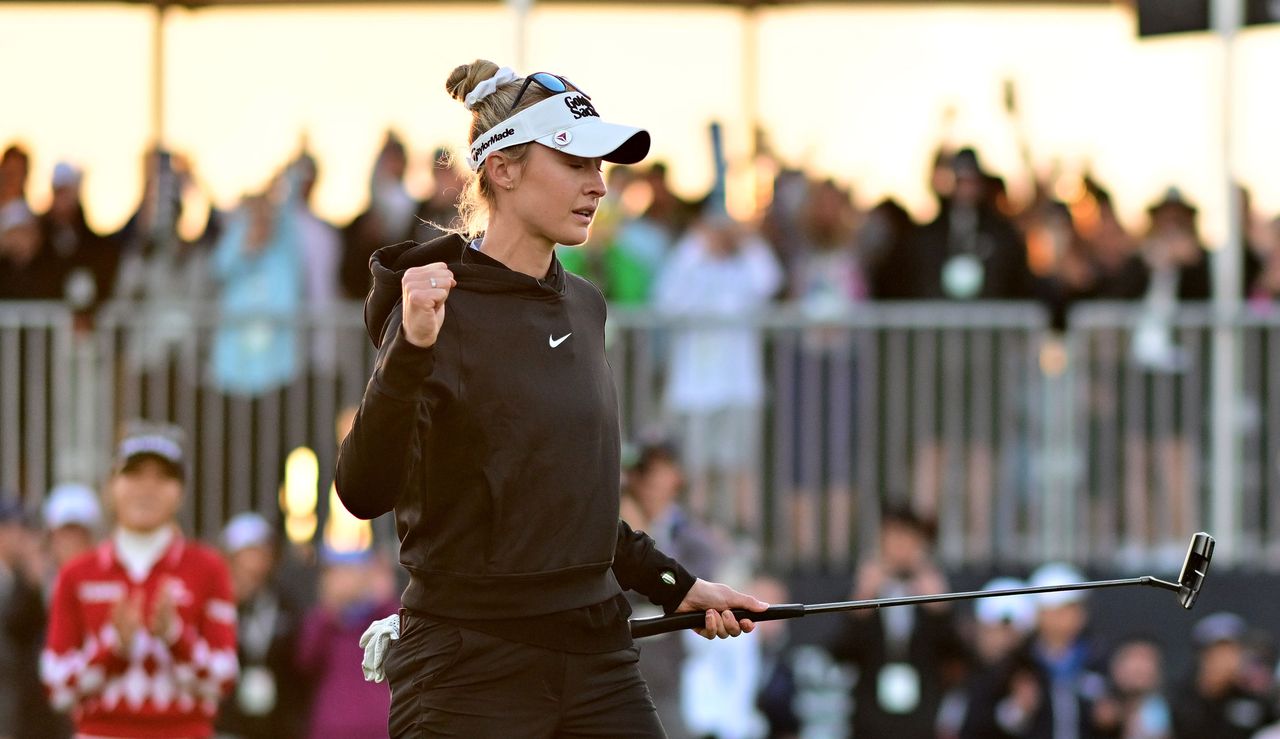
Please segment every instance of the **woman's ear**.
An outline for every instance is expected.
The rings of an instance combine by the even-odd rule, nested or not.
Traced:
[[[497,190],[512,190],[518,183],[521,171],[521,163],[509,158],[500,151],[489,155],[484,164],[485,169],[490,182]]]

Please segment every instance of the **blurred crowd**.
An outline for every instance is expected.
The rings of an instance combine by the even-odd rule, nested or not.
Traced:
[[[1147,224],[1135,231],[1122,226],[1107,188],[1090,177],[1068,183],[1054,175],[1037,181],[1029,203],[1011,201],[1001,176],[986,169],[974,149],[938,150],[928,177],[937,202],[936,217],[920,224],[892,197],[863,209],[847,186],[772,161],[760,169],[777,173],[760,212],[739,220],[726,215],[721,187],[696,202],[675,195],[662,162],[643,168],[613,167],[589,244],[559,250],[566,267],[592,280],[615,306],[644,306],[671,316],[735,316],[788,304],[812,319],[840,317],[868,300],[1036,300],[1047,308],[1054,328],[1064,328],[1071,304],[1088,299],[1140,301],[1157,327],[1180,301],[1207,299],[1212,289],[1210,260],[1197,226],[1197,209],[1173,186],[1148,208]],[[467,176],[444,150],[433,151],[430,193],[411,192],[405,180],[411,156],[395,133],[388,133],[373,165],[367,208],[347,224],[330,224],[310,204],[319,173],[314,158],[304,153],[284,166],[263,191],[249,194],[231,211],[210,210],[202,229],[177,227],[199,181],[189,160],[168,151],[151,151],[145,159],[145,185],[136,211],[118,232],[99,235],[87,223],[81,196],[82,170],[62,161],[51,172],[52,199],[46,212],[35,214],[25,194],[31,177],[29,153],[14,143],[0,155],[0,300],[65,300],[77,310],[80,327],[91,326],[95,310],[111,298],[129,301],[137,327],[128,351],[134,367],[153,369],[195,324],[194,305],[214,301],[220,308],[214,349],[206,374],[224,392],[253,396],[280,387],[304,371],[333,363],[333,342],[299,342],[289,327],[303,315],[322,315],[339,300],[362,300],[369,286],[368,258],[376,248],[408,239],[425,241],[458,224],[455,204]],[[678,411],[714,406],[731,416],[741,407],[758,404],[759,387],[746,335],[727,332],[674,350],[670,404]],[[1280,291],[1280,220],[1257,216],[1243,193],[1245,252],[1241,290],[1257,310],[1266,311]],[[1155,330],[1144,350],[1150,363],[1174,361]],[[721,397],[703,398],[712,354]]]
[[[640,168],[613,166],[589,245],[561,253],[565,265],[593,280],[616,305],[662,305],[664,274],[688,266],[695,254],[713,262],[753,259],[751,245],[763,242],[781,274],[752,286],[770,301],[793,301],[818,314],[838,312],[864,300],[897,299],[939,300],[1034,299],[1046,303],[1060,326],[1067,306],[1081,299],[1137,300],[1163,291],[1185,300],[1208,298],[1211,288],[1208,260],[1197,225],[1197,208],[1173,186],[1149,205],[1147,223],[1135,230],[1122,226],[1109,190],[1089,175],[1076,179],[1026,174],[1035,183],[1031,197],[1020,204],[1009,197],[1003,176],[985,169],[975,149],[938,149],[928,179],[937,202],[936,217],[919,224],[893,197],[863,208],[846,185],[789,167],[763,153],[761,170],[774,173],[772,191],[755,215],[736,221],[724,214],[722,187],[693,202],[672,192],[663,162]],[[144,162],[145,186],[136,212],[116,234],[96,234],[85,221],[80,188],[84,173],[71,163],[59,162],[51,173],[52,200],[46,212],[35,214],[25,195],[31,177],[29,153],[18,144],[8,145],[0,161],[0,299],[65,299],[86,310],[108,298],[216,298],[227,306],[270,313],[364,297],[368,284],[367,258],[375,248],[407,239],[424,241],[455,224],[455,202],[467,176],[444,150],[433,151],[430,193],[411,192],[405,181],[411,155],[395,133],[388,133],[373,166],[366,209],[347,224],[328,224],[311,210],[311,196],[318,174],[315,160],[305,153],[286,165],[262,192],[248,194],[229,213],[213,209],[201,234],[180,238],[177,227],[189,195],[200,186],[191,161],[168,151],[151,151]],[[1241,289],[1246,296],[1267,302],[1280,291],[1280,221],[1256,214],[1242,193],[1246,261]],[[270,279],[277,295],[271,304],[246,285],[257,279]]]
[[[957,607],[947,603],[865,610],[825,617],[839,620],[827,638],[802,645],[788,636],[789,621],[762,622],[753,636],[710,644],[690,634],[667,635],[642,641],[641,665],[672,737],[891,737],[931,739],[1085,739],[1264,738],[1280,734],[1280,678],[1274,634],[1229,611],[1204,615],[1187,634],[1142,624],[1125,631],[1093,627],[1089,600],[1082,590],[980,599]],[[751,547],[689,512],[682,452],[667,439],[640,443],[630,454],[622,515],[693,567],[739,585],[774,604],[796,601],[784,580],[760,569]],[[821,593],[818,600],[863,600],[943,593],[952,589],[934,554],[936,523],[903,503],[883,509],[876,548],[869,550],[848,591]],[[1071,565],[1059,562],[1040,565],[1025,580],[1005,575],[987,582],[983,590],[1065,585],[1089,579]],[[1165,649],[1186,638],[1193,644],[1194,660],[1186,674],[1166,668]]]
[[[675,327],[657,341],[663,422],[680,433],[691,475],[691,508],[739,531],[760,532],[761,487],[756,470],[770,379],[760,334],[742,318],[787,310],[809,322],[799,362],[805,418],[825,415],[826,399],[854,398],[857,373],[850,331],[821,325],[853,315],[870,301],[1037,301],[1055,330],[1066,328],[1071,306],[1086,300],[1132,301],[1136,317],[1129,357],[1150,376],[1184,373],[1190,360],[1176,342],[1173,322],[1179,303],[1209,299],[1214,285],[1208,251],[1198,229],[1198,209],[1174,186],[1153,201],[1140,228],[1126,228],[1105,185],[1091,177],[1026,176],[1035,183],[1027,203],[1010,199],[1003,176],[988,169],[973,148],[938,149],[927,177],[936,201],[936,215],[921,223],[892,197],[865,208],[848,188],[761,154],[759,171],[772,173],[772,188],[755,215],[735,219],[725,211],[722,186],[694,201],[673,192],[665,164],[611,168],[589,243],[557,250],[564,266],[594,282],[616,309],[643,308]],[[0,158],[0,299],[65,300],[77,310],[77,326],[89,329],[109,300],[126,335],[127,369],[163,389],[182,348],[213,322],[198,381],[229,397],[263,398],[305,377],[332,377],[335,360],[358,353],[330,331],[299,332],[302,321],[318,326],[335,305],[362,300],[369,286],[368,258],[378,247],[411,239],[423,242],[458,224],[455,204],[468,175],[443,149],[431,152],[431,189],[417,193],[407,184],[412,154],[394,133],[387,134],[372,167],[365,210],[346,224],[328,224],[310,204],[320,170],[306,152],[287,163],[261,192],[249,194],[231,211],[211,210],[200,228],[178,228],[199,181],[192,163],[176,153],[155,150],[146,156],[144,189],[135,213],[116,234],[96,234],[86,221],[79,188],[84,173],[65,161],[54,166],[49,210],[36,215],[25,197],[32,174],[27,151],[11,144]],[[1252,312],[1270,313],[1280,295],[1280,219],[1259,216],[1241,194],[1245,244],[1240,290]],[[820,431],[837,451],[851,445],[851,432],[823,419]],[[818,481],[796,479],[797,490],[817,489]],[[824,441],[805,438],[797,449],[816,449]]]
[[[186,455],[178,430],[154,423],[125,436],[101,494],[78,483],[54,487],[36,513],[7,498],[0,500],[0,737],[54,739],[111,730],[113,736],[166,736],[161,726],[213,726],[217,736],[270,739],[386,736],[387,686],[363,680],[359,639],[369,622],[396,611],[402,579],[386,542],[340,551],[325,541],[290,543],[275,516],[241,511],[209,545],[182,538],[176,514],[186,500]],[[1160,628],[1157,620],[1122,631],[1091,626],[1091,603],[1081,590],[832,614],[831,638],[804,644],[792,638],[788,621],[761,622],[755,634],[727,641],[705,641],[691,632],[661,635],[641,641],[641,665],[669,736],[727,739],[822,737],[1122,739],[1267,739],[1280,735],[1280,683],[1274,636],[1232,612],[1206,613],[1188,634]],[[794,601],[785,580],[759,567],[758,551],[690,512],[682,450],[667,437],[652,437],[626,447],[621,514],[695,572],[743,587],[774,604]],[[882,513],[877,544],[858,568],[849,591],[822,593],[825,600],[884,598],[945,592],[952,589],[934,554],[935,523],[905,505],[890,505]],[[1088,579],[1068,563],[1048,563],[1022,578],[996,577],[984,589],[1063,585]],[[1190,640],[1195,658],[1186,672],[1167,669],[1164,655],[1174,640]],[[182,700],[193,676],[205,703]],[[651,615],[656,608],[640,597],[633,604],[636,616]],[[234,633],[235,660],[217,661]]]

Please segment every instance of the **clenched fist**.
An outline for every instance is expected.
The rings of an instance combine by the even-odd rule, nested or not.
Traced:
[[[444,318],[446,301],[450,291],[457,284],[452,273],[442,261],[408,269],[402,277],[402,321],[404,334],[411,344],[424,348],[434,345]]]

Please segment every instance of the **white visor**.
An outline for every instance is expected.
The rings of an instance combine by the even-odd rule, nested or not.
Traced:
[[[492,152],[533,141],[565,153],[588,158],[601,158],[612,163],[631,164],[641,161],[647,154],[650,146],[650,135],[645,129],[604,122],[587,96],[578,90],[555,95],[519,112],[478,137],[471,145],[468,154],[468,163],[473,171],[479,171],[486,157]]]

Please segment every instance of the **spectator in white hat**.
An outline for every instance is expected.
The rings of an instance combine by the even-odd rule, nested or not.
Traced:
[[[306,686],[294,663],[300,614],[296,606],[282,593],[274,576],[276,571],[276,535],[270,523],[257,513],[245,512],[232,517],[222,532],[221,542],[228,561],[236,603],[239,638],[237,643],[240,674],[235,690],[223,700],[215,727],[217,733],[246,739],[267,739],[300,735],[306,706]]]
[[[973,620],[971,625],[972,662],[970,666],[969,678],[951,687],[943,699],[937,723],[940,737],[954,737],[960,734],[972,697],[972,685],[989,681],[1004,668],[1013,654],[1024,645],[1035,625],[1036,607],[1034,595],[1014,595],[976,599],[973,604]],[[1016,589],[1027,586],[1024,581],[1011,577],[998,577],[986,583],[981,589],[985,592]]]
[[[40,679],[39,664],[49,618],[47,604],[54,577],[64,564],[94,546],[102,514],[95,495],[89,488],[76,484],[63,484],[52,489],[42,508],[44,531],[22,525],[21,567],[17,568],[7,599],[0,597],[3,607],[3,633],[11,645],[12,665],[4,666],[9,673],[7,686],[0,680],[0,692],[7,690],[20,707],[20,720],[6,731],[0,719],[0,737],[61,739],[72,736],[72,726],[65,714],[55,713],[45,697],[45,691]]]
[[[1030,595],[1009,596],[982,598],[974,602],[974,614],[976,625],[975,642],[976,656],[983,667],[991,667],[1001,663],[1024,642],[1035,626],[1037,609],[1035,597]],[[987,592],[1023,588],[1027,584],[1017,578],[1000,577],[989,581],[982,589]]]
[[[96,493],[88,486],[78,483],[64,483],[53,488],[45,502],[42,511],[45,528],[49,537],[50,552],[58,569],[75,557],[91,549],[96,543],[102,522],[102,510]]]
[[[966,739],[999,739],[1017,737],[1029,739],[1088,738],[1098,736],[1094,721],[1093,703],[1105,692],[1105,679],[1094,669],[1097,655],[1086,635],[1088,613],[1084,592],[1076,590],[1035,594],[1036,616],[1034,633],[998,667],[975,685],[960,736]],[[1060,562],[1043,565],[1032,574],[1027,585],[1038,587],[1070,584],[1086,579],[1073,567]]]
[[[116,245],[91,229],[86,218],[82,197],[83,171],[68,162],[59,162],[54,168],[51,181],[52,197],[49,209],[39,217],[42,248],[58,265],[63,281],[63,292],[69,303],[80,312],[87,324],[90,310],[110,296],[119,260],[119,252]]]

